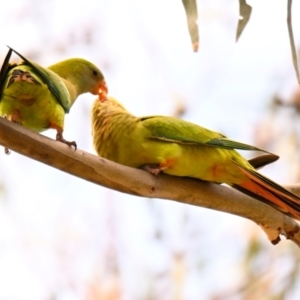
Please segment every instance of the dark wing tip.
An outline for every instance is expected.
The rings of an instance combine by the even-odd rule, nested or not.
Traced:
[[[280,157],[274,154],[266,154],[259,156],[248,160],[248,161],[255,169],[259,169],[265,166],[278,160],[279,158]]]
[[[2,96],[4,86],[4,82],[7,74],[11,67],[9,63],[12,53],[13,50],[10,48],[5,58],[1,67],[0,74],[0,101]]]

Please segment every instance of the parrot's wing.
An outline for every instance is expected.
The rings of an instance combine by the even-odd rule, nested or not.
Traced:
[[[248,160],[249,163],[257,170],[262,168],[267,165],[276,161],[279,159],[279,156],[278,156],[274,154],[265,154]]]
[[[7,75],[9,71],[13,66],[14,65],[9,64],[9,61],[12,54],[12,49],[9,49],[9,50],[5,58],[1,67],[0,74],[0,100],[1,102],[2,95],[4,88],[4,83]]]
[[[53,72],[26,58],[22,55],[13,49],[9,47],[9,48],[24,60],[23,64],[30,66],[34,71],[47,86],[52,93],[60,104],[64,109],[66,113],[68,113],[70,109],[71,105],[70,95],[65,85],[59,76]]]
[[[192,123],[179,119],[171,117],[161,116],[152,116],[148,117],[140,118],[142,125],[152,134],[151,138],[158,139],[166,141],[179,143],[186,144],[198,144],[228,149],[253,150],[269,153],[266,151],[250,145],[231,140],[227,138],[219,133],[210,130]]]

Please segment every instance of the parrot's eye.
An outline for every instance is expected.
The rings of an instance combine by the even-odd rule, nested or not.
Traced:
[[[98,76],[98,72],[94,70],[93,70],[92,74],[95,76]]]

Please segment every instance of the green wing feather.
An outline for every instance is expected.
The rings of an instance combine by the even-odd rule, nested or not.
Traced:
[[[261,155],[248,160],[249,163],[257,170],[262,168],[267,165],[276,161],[279,159],[279,156],[278,156],[274,154],[263,154],[265,155]]]
[[[171,117],[161,116],[154,116],[148,117],[140,118],[142,125],[152,134],[151,138],[156,139],[172,142],[187,144],[203,145],[222,148],[229,149],[252,150],[260,151],[268,153],[267,151],[258,148],[250,145],[231,140],[227,138],[219,133],[210,130],[192,123],[179,119]]]
[[[4,88],[4,83],[7,75],[9,71],[13,66],[9,64],[10,58],[12,54],[12,49],[9,49],[9,50],[5,58],[1,67],[0,74],[0,102],[1,100]]]
[[[60,104],[64,109],[66,113],[68,113],[72,104],[70,97],[69,91],[67,89],[65,85],[59,76],[53,72],[26,58],[22,55],[10,47],[9,48],[24,60],[23,64],[30,66],[34,71],[47,86],[52,93]]]

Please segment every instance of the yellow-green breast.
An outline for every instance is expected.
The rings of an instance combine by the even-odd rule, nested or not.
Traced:
[[[138,168],[146,164],[159,164],[167,167],[164,172],[171,175],[192,177],[209,181],[232,184],[238,184],[246,179],[234,162],[236,161],[246,167],[252,168],[249,164],[239,153],[234,150],[224,149],[202,145],[190,145],[179,143],[159,140],[154,138],[151,134],[143,125],[141,119],[134,116],[127,112],[118,102],[108,101],[103,102],[96,100],[93,106],[92,113],[92,121],[94,146],[98,154],[103,157],[121,164],[133,167]]]

